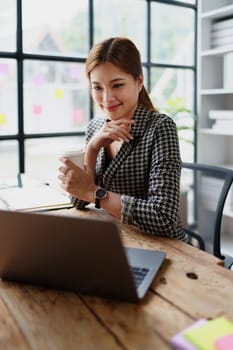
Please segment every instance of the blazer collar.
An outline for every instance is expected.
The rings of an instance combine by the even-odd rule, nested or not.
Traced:
[[[132,126],[131,131],[134,138],[135,140],[137,137],[141,137],[144,134],[148,121],[149,120],[151,116],[151,112],[146,109],[143,105],[139,105],[133,117],[133,118],[135,121],[135,122]]]
[[[102,180],[107,189],[110,185],[113,178],[118,169],[125,160],[128,155],[136,145],[138,139],[143,136],[148,122],[151,116],[151,112],[147,110],[143,105],[139,105],[133,117],[136,123],[132,125],[131,131],[134,139],[128,143],[124,143],[115,158],[111,160],[110,164],[105,171],[103,170],[102,176],[103,176]],[[106,161],[106,155],[104,149],[102,148],[99,156],[97,160],[98,167],[100,167],[100,169],[104,169],[106,167],[104,165]]]

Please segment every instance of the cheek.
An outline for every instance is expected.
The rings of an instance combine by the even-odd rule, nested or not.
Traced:
[[[134,101],[138,100],[139,94],[139,93],[138,89],[132,89],[128,95],[128,98],[133,101]]]
[[[102,100],[102,95],[99,93],[94,91],[93,93],[92,91],[92,99],[96,102],[98,102]]]

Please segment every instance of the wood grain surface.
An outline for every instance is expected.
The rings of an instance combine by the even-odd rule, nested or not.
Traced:
[[[198,319],[204,317],[210,319],[223,315],[233,322],[232,296],[233,284],[233,272],[223,268],[220,260],[208,254],[177,240],[144,234],[138,229],[132,226],[123,225],[118,223],[122,230],[122,238],[124,245],[165,251],[167,255],[164,264],[143,301],[135,304],[88,296],[4,281],[0,281],[0,349],[35,350],[95,350],[111,350],[119,349],[146,350],[155,349],[162,350],[171,349],[170,340],[172,336]],[[55,215],[85,216],[90,217],[107,215],[103,210],[97,211],[93,209],[81,211],[74,209],[51,212]]]

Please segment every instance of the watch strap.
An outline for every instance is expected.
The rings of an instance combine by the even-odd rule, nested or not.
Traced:
[[[96,197],[95,200],[95,208],[100,209],[100,199]]]

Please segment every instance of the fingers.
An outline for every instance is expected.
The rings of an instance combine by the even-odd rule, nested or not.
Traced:
[[[121,129],[130,131],[131,130],[131,126],[136,122],[133,120],[124,119],[120,119],[118,120],[114,120],[106,122],[105,125],[106,127],[110,127],[110,128],[115,126],[116,127],[120,127]]]
[[[122,119],[124,118],[117,120],[113,120],[107,119],[106,121],[107,125],[109,123],[113,123],[117,125],[133,125],[135,122],[135,120],[131,119]]]
[[[58,168],[59,172],[63,174],[64,175],[66,175],[68,171],[68,168],[64,166],[62,166]]]
[[[109,134],[107,135],[115,140],[121,140],[127,142],[128,142],[133,139],[133,137],[131,133],[127,130],[122,128],[123,127],[112,125],[114,126],[109,127],[104,131]]]
[[[126,142],[128,142],[132,140],[133,139],[133,135],[131,133],[131,125],[135,122],[131,120],[119,120],[115,121],[107,122],[103,127],[102,131],[105,133],[106,137],[107,137],[114,141],[119,140]]]
[[[59,160],[64,164],[58,168],[58,169],[60,173],[58,176],[58,180],[59,179],[61,183],[60,186],[67,191],[68,191],[68,189],[79,175],[83,170],[74,164],[73,162],[66,158],[60,158]]]
[[[68,192],[69,192],[70,188],[72,188],[73,184],[74,183],[75,183],[76,176],[73,170],[67,169],[65,170],[61,169],[66,167],[62,167],[59,169],[61,170],[61,174],[58,177],[58,178],[60,181],[60,186]]]

